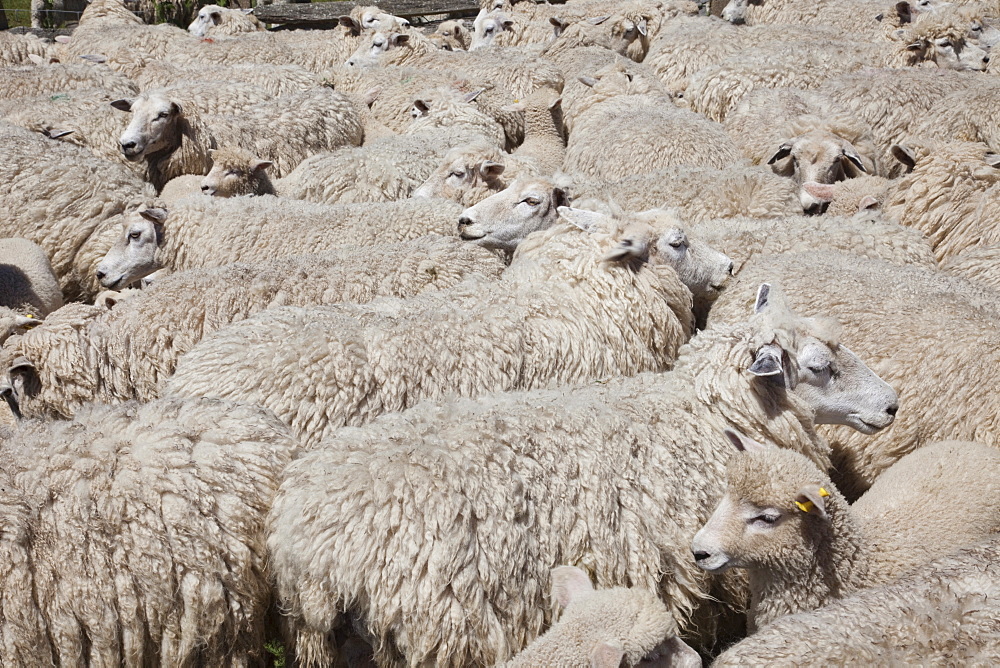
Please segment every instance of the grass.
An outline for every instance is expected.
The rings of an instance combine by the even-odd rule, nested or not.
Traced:
[[[11,28],[19,26],[30,26],[30,0],[0,0],[0,4],[5,9],[8,23]]]

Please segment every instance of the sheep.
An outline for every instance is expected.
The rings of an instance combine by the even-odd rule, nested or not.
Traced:
[[[469,50],[472,36],[467,30],[463,21],[459,20],[449,20],[441,23],[430,37],[433,40],[438,43],[439,47],[451,50]]]
[[[940,265],[943,270],[953,275],[963,277],[980,284],[988,286],[995,290],[1000,291],[1000,278],[997,267],[1000,267],[1000,246],[994,245],[973,247],[957,255],[953,255]]]
[[[440,198],[454,201],[466,207],[470,207],[498,192],[505,190],[512,182],[504,174],[510,175],[506,170],[505,159],[509,159],[509,155],[504,153],[496,146],[487,142],[476,142],[453,148],[446,153],[440,164],[430,174],[422,184],[412,191],[411,196],[415,198]]]
[[[240,64],[225,66],[200,65],[196,67],[181,67],[162,61],[151,61],[131,77],[143,89],[177,86],[194,80],[238,82],[252,84],[269,98],[286,96],[295,93],[319,87],[321,83],[321,77],[296,65]]]
[[[0,242],[0,305],[11,309],[20,310],[37,318],[42,318],[63,305],[62,295],[48,256],[40,246],[26,239],[20,238],[2,238]]]
[[[893,146],[894,155],[912,170],[893,185],[883,208],[886,214],[903,224],[919,230],[929,239],[938,260],[942,261],[979,243],[993,243],[997,241],[996,227],[1000,219],[994,204],[983,207],[984,194],[991,189],[1000,191],[1000,155],[993,153],[985,144],[961,142],[914,141],[907,145]]]
[[[234,35],[244,33],[263,31],[265,27],[249,10],[231,9],[215,5],[205,5],[200,8],[196,16],[187,29],[192,35],[203,38],[212,35]]]
[[[789,303],[800,308],[823,301],[835,304],[831,309],[844,327],[843,341],[871,362],[897,390],[906,407],[890,431],[863,440],[844,430],[829,431],[836,467],[834,477],[840,490],[855,499],[887,468],[905,454],[933,440],[956,439],[996,442],[999,429],[991,395],[980,390],[992,384],[992,370],[999,346],[996,293],[926,267],[902,266],[849,253],[826,250],[754,257],[737,272],[735,282],[722,293],[709,313],[709,326],[739,317],[746,307],[745,290],[763,277],[784,285]],[[873,304],[878,308],[879,318],[872,318]],[[970,413],[965,407],[975,405],[979,410]],[[929,387],[936,388],[933,397],[926,394]]]
[[[824,213],[828,216],[851,216],[861,211],[873,209],[880,210],[884,204],[889,193],[892,182],[883,177],[866,175],[831,184],[820,184],[813,182],[806,182],[802,184],[803,189],[826,206]]]
[[[203,197],[185,199],[170,213],[160,208],[148,208],[132,211],[124,217],[119,231],[109,229],[83,249],[91,262],[90,269],[105,288],[119,289],[164,267],[174,271],[217,266],[227,263],[269,260],[276,256],[328,250],[350,245],[369,245],[409,240],[428,234],[453,235],[462,207],[442,200],[414,200],[329,206],[266,195],[258,197],[225,198]]]
[[[899,24],[886,20],[886,7],[880,0],[850,0],[838,2],[817,2],[804,5],[793,0],[764,0],[758,3],[747,0],[731,0],[722,12],[722,19],[734,23],[745,23],[750,26],[761,24],[803,24],[811,27],[834,26],[846,32],[857,34],[861,39],[872,40],[884,39],[888,30]]]
[[[523,100],[516,102],[507,109],[524,113],[524,140],[513,153],[514,160],[523,164],[527,163],[532,171],[540,175],[550,175],[559,170],[565,158],[566,149],[562,133],[562,120],[561,95],[552,89],[540,88]]]
[[[626,657],[626,665],[636,665],[650,655],[670,661],[670,665],[692,668],[701,667],[701,660],[697,653],[676,636],[676,627],[665,606],[652,591],[646,589],[617,587],[609,589],[595,590],[587,573],[578,567],[560,566],[552,570],[550,578],[552,585],[551,599],[564,609],[560,621],[502,667],[507,668],[526,668],[543,665],[589,665],[601,668],[617,668]]]
[[[276,418],[259,408],[209,400],[170,399],[143,405],[89,406],[70,421],[22,421],[0,441],[0,501],[5,527],[0,542],[5,564],[0,576],[0,641],[5,662],[15,665],[91,664],[248,665],[263,662],[264,636],[270,600],[262,526],[282,471],[299,446]]]
[[[7,31],[0,31],[0,66],[26,65],[31,63],[30,55],[35,55],[44,58],[48,58],[50,49],[48,45],[36,36],[31,34],[17,35]]]
[[[0,122],[0,143],[3,147],[4,160],[0,160],[0,181],[6,185],[0,193],[0,237],[23,237],[40,245],[47,254],[65,299],[75,299],[94,295],[98,292],[96,283],[81,251],[88,239],[110,224],[111,218],[127,209],[148,202],[154,194],[152,189],[126,168],[96,158],[85,149],[52,140],[18,127]]]
[[[643,263],[647,251],[638,244],[618,247],[627,229],[584,231],[563,223],[525,239],[499,283],[474,276],[445,292],[430,293],[407,300],[384,300],[365,306],[282,308],[238,323],[208,337],[180,359],[163,392],[180,396],[228,396],[271,408],[308,444],[314,445],[343,425],[363,425],[383,413],[403,410],[426,398],[436,399],[451,393],[470,396],[490,391],[536,388],[668,368],[693,329],[692,296],[672,266],[653,259]],[[297,360],[302,353],[318,362],[304,367],[295,382],[261,364],[261,355],[285,367],[287,357],[279,351],[289,351]],[[440,336],[442,329],[463,333],[461,339]],[[679,258],[681,262],[696,262],[694,254]]]
[[[900,30],[896,37],[904,46],[899,49],[890,64],[896,66],[912,66],[922,62],[934,62],[940,68],[979,71],[986,70],[989,60],[988,51],[967,39],[971,20],[964,13],[938,12],[928,12],[920,15],[914,23]]]
[[[114,294],[113,308],[107,310],[109,296],[98,297],[94,306],[72,305],[52,316],[50,326],[40,326],[11,343],[1,356],[7,361],[18,360],[10,379],[10,399],[25,416],[69,417],[87,402],[119,403],[133,399],[148,401],[157,397],[159,384],[173,373],[178,359],[208,334],[263,310],[280,306],[309,306],[342,302],[365,303],[379,296],[406,298],[455,285],[471,272],[496,279],[505,265],[493,254],[454,238],[428,237],[405,243],[346,248],[317,255],[295,256],[253,264],[240,263],[208,269],[183,271],[163,278],[125,300]]]
[[[224,147],[210,151],[213,164],[211,170],[200,180],[199,187],[204,194],[217,197],[229,197],[247,195],[276,195],[277,191],[267,172],[268,168],[272,165],[271,161],[262,160],[244,149],[233,147]],[[301,162],[298,169],[303,169]]]
[[[742,158],[739,150],[721,126],[687,110],[674,107],[668,99],[645,95],[623,94],[592,106],[577,118],[568,140],[563,169],[574,174],[607,179],[618,179],[644,172],[676,166],[710,167],[721,168],[739,164]]]
[[[845,405],[862,404],[868,420],[894,406],[895,397],[860,361],[831,338],[831,328],[764,301],[752,321],[702,332],[686,345],[672,371],[579,386],[422,403],[398,415],[386,415],[365,427],[343,429],[289,466],[270,515],[268,542],[281,603],[288,612],[289,635],[302,666],[325,665],[330,653],[326,632],[346,613],[363,620],[380,663],[491,665],[508,658],[536,636],[547,620],[542,599],[550,567],[567,561],[588,568],[601,588],[626,584],[656,591],[684,633],[692,610],[705,599],[708,584],[690,559],[689,540],[708,515],[707,502],[721,491],[723,468],[729,453],[710,436],[714,427],[738,426],[787,447],[804,450],[822,466],[827,464],[827,446],[812,428],[822,395],[839,387],[873,388],[871,395],[848,390]],[[807,369],[824,357],[838,360],[847,375],[820,379]],[[789,392],[781,373],[763,380],[753,374],[783,355],[788,360]]]
[[[995,538],[959,550],[889,584],[871,588],[831,603],[813,612],[784,617],[726,651],[711,665],[719,667],[786,664],[829,665],[974,665],[996,665],[1000,660],[1000,628],[996,625],[1000,614],[997,603],[1000,598],[1000,540]]]
[[[1000,450],[976,443],[948,442],[927,445],[905,456],[887,470],[852,507],[822,470],[800,453],[758,443],[730,430],[727,435],[739,451],[729,462],[726,473],[727,490],[715,510],[690,543],[697,566],[716,575],[732,568],[748,570],[750,589],[748,629],[751,633],[784,615],[812,610],[864,588],[887,583],[961,547],[1000,531],[1000,477]],[[960,501],[963,490],[970,499],[964,503]]]
[[[550,178],[525,176],[515,180],[506,189],[492,195],[463,211],[458,219],[458,235],[464,239],[511,257],[522,240],[531,233],[549,228],[558,221],[559,208],[568,204],[565,191]]]
[[[992,112],[994,102],[1000,91],[1000,86],[993,77],[982,77],[983,81],[975,86],[947,95],[933,104],[922,119],[918,118],[908,133],[913,137],[921,139],[953,140],[971,142],[980,142],[992,147],[1000,147],[1000,125]]]
[[[658,27],[659,17],[648,11],[637,10],[633,4],[632,9],[620,5],[611,10],[611,14],[573,22],[556,17],[549,21],[555,26],[556,38],[541,51],[541,56],[550,57],[556,54],[587,46],[599,46],[628,57],[637,62],[642,62],[649,50],[649,30],[652,25]]]
[[[853,113],[857,119],[871,126],[874,140],[882,153],[879,161],[887,177],[892,178],[901,174],[903,167],[891,154],[891,146],[904,142],[910,133],[911,126],[919,122],[938,101],[952,93],[970,88],[970,84],[981,79],[971,74],[939,69],[906,68],[902,69],[863,69],[857,72],[829,79],[821,84],[816,91]]]
[[[81,64],[70,64],[54,63],[40,66],[34,65],[3,68],[0,73],[5,83],[0,92],[0,98],[5,99],[35,97],[60,93],[67,90],[95,88],[103,89],[109,93],[120,96],[138,94],[138,87],[125,77],[110,70],[104,70]]]
[[[202,183],[205,177],[199,175],[189,174],[185,174],[174,178],[167,182],[158,195],[159,201],[167,207],[173,207],[176,203],[185,198],[202,194]]]
[[[691,222],[742,216],[757,218],[772,218],[802,214],[802,208],[797,189],[791,180],[777,175],[767,168],[738,166],[724,169],[715,169],[707,167],[675,167],[632,176],[621,180],[608,182],[577,182],[570,187],[574,206],[603,210],[606,202],[611,201],[628,210],[640,210],[665,206],[676,208],[682,218]]]
[[[411,114],[413,121],[404,133],[414,135],[436,130],[465,130],[489,139],[500,145],[505,144],[505,131],[496,120],[478,110],[471,102],[478,98],[480,91],[463,95],[449,86],[426,92],[414,100]]]

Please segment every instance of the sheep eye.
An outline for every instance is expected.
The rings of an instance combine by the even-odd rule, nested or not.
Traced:
[[[139,231],[133,231],[128,234],[128,238],[132,240],[137,240],[141,236]]]
[[[529,197],[521,201],[522,203],[526,203],[531,206],[538,206],[541,202],[538,198]]]
[[[159,119],[163,119],[167,117],[169,115],[167,111],[163,111],[158,114],[156,118]]]
[[[454,171],[450,172],[449,176],[453,177],[460,178],[464,176],[464,172],[462,171]]]
[[[684,244],[683,240],[678,239],[670,242],[669,245],[674,248],[679,248],[684,245]]]
[[[778,521],[779,516],[775,514],[766,513],[753,517],[750,521],[751,524],[758,527],[766,527],[774,525]]]
[[[940,46],[948,48],[948,47],[952,47],[952,42],[950,41],[944,41],[939,43]]]

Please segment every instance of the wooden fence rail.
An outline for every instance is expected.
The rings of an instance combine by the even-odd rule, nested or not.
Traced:
[[[416,16],[447,15],[451,17],[475,15],[479,10],[479,3],[475,0],[384,0],[380,2],[331,2],[296,4],[260,5],[254,9],[254,15],[260,20],[265,23],[311,27],[332,26],[336,24],[340,16],[348,14],[355,6],[376,4],[385,11],[404,18],[411,18]]]

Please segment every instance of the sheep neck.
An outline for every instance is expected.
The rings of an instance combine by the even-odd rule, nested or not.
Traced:
[[[847,502],[839,492],[834,491],[827,500],[828,523],[813,517],[807,530],[808,546],[796,545],[795,550],[811,550],[812,559],[799,560],[793,555],[781,563],[781,569],[750,569],[751,602],[748,617],[748,629],[752,632],[785,615],[814,610],[834,600],[850,594],[863,587],[869,568],[869,553],[860,524],[854,516]]]

